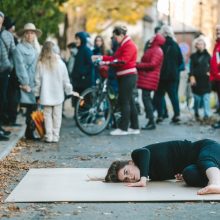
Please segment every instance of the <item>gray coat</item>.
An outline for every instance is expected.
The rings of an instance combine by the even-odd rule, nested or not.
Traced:
[[[21,85],[29,85],[32,91],[28,93],[21,90],[21,98],[20,102],[24,104],[35,104],[35,98],[34,93],[35,81],[36,65],[38,57],[37,51],[36,51],[32,45],[26,42],[22,42],[17,45],[14,54],[14,60],[16,72],[19,81]]]
[[[8,31],[6,30],[2,30],[0,34],[1,35],[0,40],[0,63],[1,61],[0,68],[0,72],[6,70],[9,72],[13,69],[13,61],[12,59],[13,51],[15,48],[14,38],[12,34]]]

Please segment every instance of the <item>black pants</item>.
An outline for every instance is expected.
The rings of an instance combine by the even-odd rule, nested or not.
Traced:
[[[183,177],[186,183],[191,186],[197,186],[202,187],[207,185],[208,183],[208,179],[206,175],[206,171],[208,168],[215,167],[220,168],[220,144],[214,141],[210,140],[204,140],[200,141],[194,143],[196,144],[204,144],[204,145],[201,149],[197,159],[196,163],[188,166],[183,170]]]
[[[160,104],[161,99],[160,96],[158,96],[157,92],[155,92],[153,98],[152,102],[153,104],[154,111],[157,111],[158,115],[159,118],[159,112],[158,114],[160,107],[161,109],[161,102]],[[162,99],[162,113],[163,117],[168,117],[168,111],[166,102],[165,97],[165,95]]]
[[[156,92],[156,93],[158,100],[158,117],[163,117],[163,101],[162,103],[163,97],[164,97],[166,92],[167,92],[172,104],[173,109],[174,113],[174,116],[179,116],[180,114],[179,102],[178,93],[178,88],[179,82],[178,80],[176,81],[160,81],[158,88],[158,89]]]
[[[7,94],[8,84],[9,77],[8,72],[4,72],[0,73],[0,127],[3,123],[5,110],[7,98]]]
[[[148,118],[151,123],[154,123],[153,107],[151,96],[151,91],[149,90],[142,89],[142,99],[145,109],[146,114],[146,118]]]
[[[17,118],[17,111],[20,99],[20,90],[18,81],[16,75],[15,77],[15,73],[12,73],[9,79],[7,94],[7,107],[6,111],[7,117],[8,122],[15,123]]]
[[[126,131],[129,127],[129,123],[130,125],[130,127],[134,129],[138,129],[139,128],[138,119],[138,115],[136,107],[135,102],[133,95],[133,92],[136,86],[136,79],[137,79],[136,75],[128,75],[118,78],[119,94],[119,98],[118,98],[120,110],[121,112],[121,117],[119,125],[119,128]]]
[[[27,110],[26,113],[26,122],[27,128],[26,126],[25,136],[26,138],[30,138],[30,139],[34,137],[35,124],[34,123],[31,117],[32,111],[33,113],[36,109],[37,111],[37,105],[35,104],[32,105],[30,104],[26,105],[25,106]]]

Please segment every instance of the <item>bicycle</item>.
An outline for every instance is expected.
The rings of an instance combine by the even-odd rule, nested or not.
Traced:
[[[77,101],[75,108],[75,119],[77,125],[81,131],[88,135],[96,135],[100,133],[105,130],[107,126],[112,126],[117,127],[117,123],[120,117],[120,112],[118,111],[117,100],[117,95],[114,91],[109,84],[109,79],[106,73],[104,76],[102,75],[103,79],[97,82],[95,87],[88,88],[79,95],[83,98]],[[99,62],[101,61],[96,62],[96,65],[106,65],[108,66],[121,63],[119,60],[115,60],[112,62]]]

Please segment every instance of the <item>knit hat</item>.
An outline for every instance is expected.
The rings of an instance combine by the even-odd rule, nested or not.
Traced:
[[[38,30],[33,23],[29,23],[25,24],[23,29],[17,32],[19,33],[16,33],[20,36],[21,36],[27,31],[34,31],[38,37],[41,36],[42,32],[39,28]]]
[[[12,21],[10,17],[6,16],[4,19],[3,26],[4,26],[6,30],[8,30],[15,25],[15,21]]]

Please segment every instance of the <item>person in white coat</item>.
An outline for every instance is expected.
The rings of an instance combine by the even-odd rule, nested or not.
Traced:
[[[46,132],[45,137],[45,142],[58,142],[59,140],[60,129],[62,120],[62,104],[64,100],[64,93],[67,95],[73,95],[72,86],[69,78],[67,69],[65,64],[55,50],[55,45],[52,41],[47,41],[43,46],[37,65],[35,80],[35,94],[38,99],[38,103],[42,105],[43,109],[45,124],[45,128]]]

